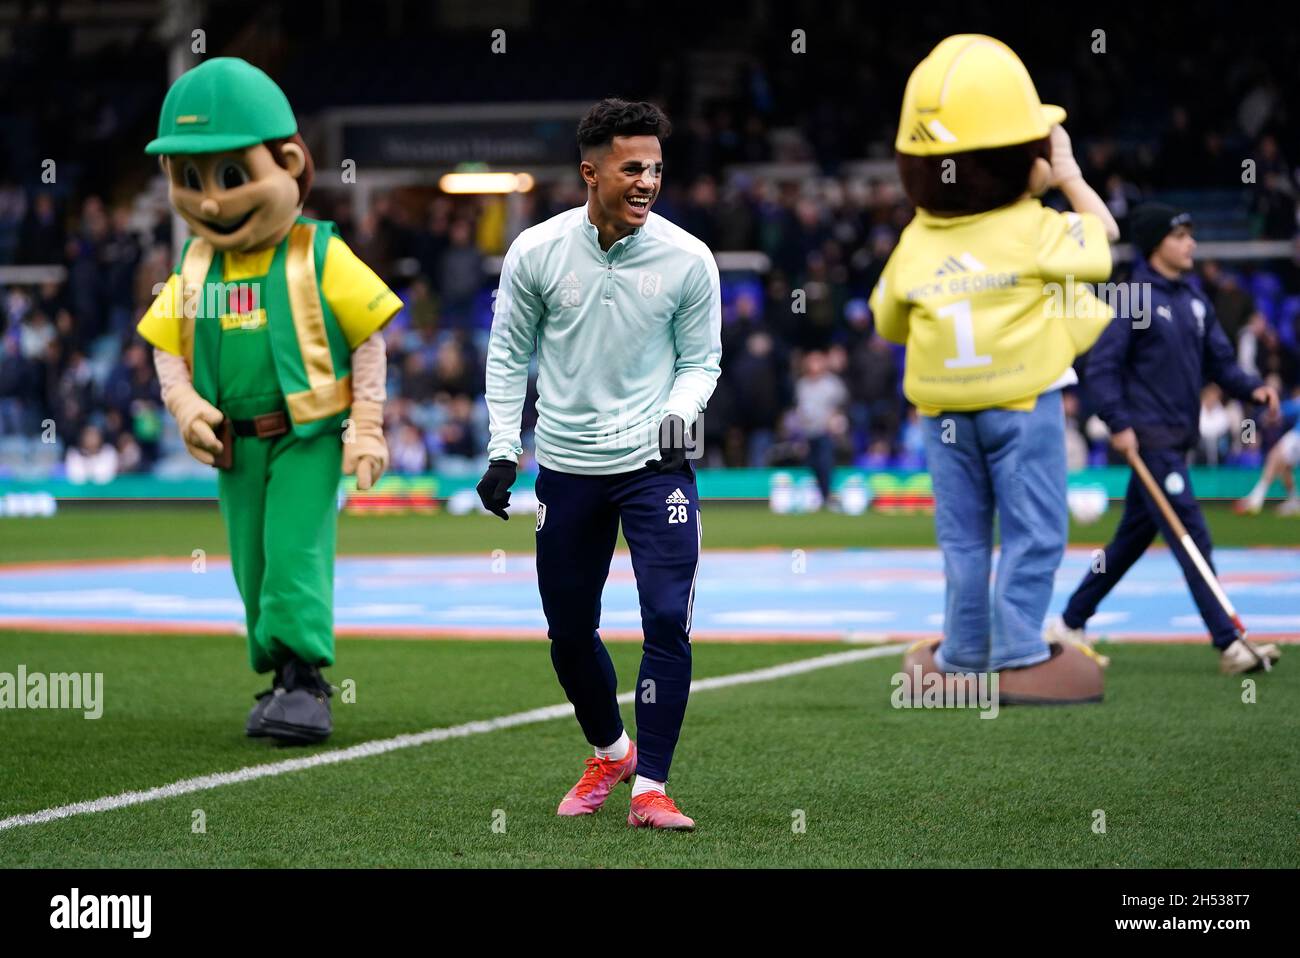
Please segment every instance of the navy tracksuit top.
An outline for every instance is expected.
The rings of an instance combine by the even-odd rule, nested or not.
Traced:
[[[1112,434],[1132,426],[1143,449],[1188,450],[1199,438],[1200,392],[1207,381],[1217,382],[1229,396],[1245,401],[1263,382],[1236,366],[1234,350],[1205,294],[1186,281],[1166,279],[1143,260],[1134,265],[1126,302],[1116,303],[1116,316],[1089,352],[1085,369],[1088,392]]]

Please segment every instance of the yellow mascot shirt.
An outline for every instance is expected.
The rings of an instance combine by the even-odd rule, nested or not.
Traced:
[[[383,325],[402,306],[402,302],[370,268],[355,255],[342,239],[335,236],[329,239],[320,283],[321,290],[349,344],[353,349]],[[179,273],[174,272],[137,327],[142,337],[155,346],[173,354],[181,355],[179,312],[184,300],[178,295]],[[254,253],[224,253],[223,282],[236,282],[265,275],[276,250],[272,248]]]
[[[1101,220],[1090,214],[1058,213],[1030,197],[982,214],[945,218],[920,210],[904,230],[869,300],[879,333],[887,339],[907,346],[903,391],[923,415],[998,407],[1032,410],[1039,393],[1059,379],[1077,356],[1092,345],[1114,313],[1083,284],[1107,281],[1112,265],[1110,248]]]

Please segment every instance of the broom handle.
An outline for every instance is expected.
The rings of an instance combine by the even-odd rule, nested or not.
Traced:
[[[1175,534],[1177,538],[1181,541],[1189,536],[1186,529],[1147,467],[1136,451],[1130,450],[1127,454],[1129,464],[1137,474]]]
[[[1240,638],[1245,639],[1247,630],[1217,579],[1153,476],[1136,451],[1130,450],[1127,454],[1129,464],[1139,477],[1201,576],[1236,628]]]

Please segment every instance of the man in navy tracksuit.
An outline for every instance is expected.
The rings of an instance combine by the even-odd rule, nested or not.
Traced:
[[[1122,307],[1089,353],[1086,370],[1088,390],[1111,434],[1111,445],[1121,454],[1138,452],[1207,562],[1212,564],[1210,536],[1190,484],[1186,460],[1199,435],[1200,395],[1206,380],[1218,383],[1229,396],[1266,405],[1276,413],[1279,400],[1274,390],[1236,365],[1232,346],[1218,322],[1209,300],[1185,279],[1193,267],[1194,241],[1189,214],[1158,203],[1136,209],[1132,219],[1133,242],[1141,255],[1132,272],[1128,309]],[[1105,548],[1104,564],[1094,564],[1070,599],[1060,620],[1048,626],[1049,638],[1083,640],[1085,624],[1104,599],[1160,532],[1179,561],[1197,606],[1221,658],[1221,670],[1230,674],[1260,669],[1262,662],[1239,637],[1231,622],[1136,474],[1130,476],[1124,512],[1112,541]],[[1276,646],[1255,646],[1255,652],[1277,659]]]

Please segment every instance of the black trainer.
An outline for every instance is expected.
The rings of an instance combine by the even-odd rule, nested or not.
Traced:
[[[276,687],[262,710],[261,723],[262,734],[291,744],[310,744],[324,741],[332,733],[332,721],[329,700],[333,690],[323,677],[317,666],[310,666],[296,659],[291,659],[280,668]]]

